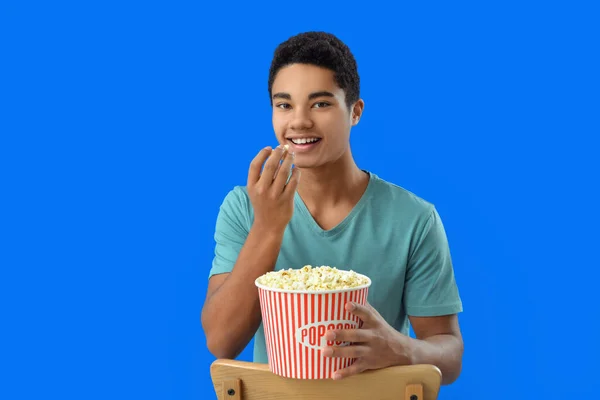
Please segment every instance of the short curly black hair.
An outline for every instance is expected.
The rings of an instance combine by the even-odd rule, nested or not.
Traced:
[[[326,68],[334,72],[334,78],[337,85],[345,91],[346,103],[348,107],[358,100],[360,95],[360,80],[355,59],[348,46],[333,34],[325,32],[313,31],[301,33],[291,37],[277,47],[270,67],[268,85],[269,96],[272,104],[272,85],[279,70],[284,67],[295,63],[310,64]]]

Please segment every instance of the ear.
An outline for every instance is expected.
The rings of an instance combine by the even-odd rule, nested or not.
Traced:
[[[351,110],[351,118],[352,126],[356,126],[358,123],[361,117],[364,110],[364,101],[360,98],[353,106]]]

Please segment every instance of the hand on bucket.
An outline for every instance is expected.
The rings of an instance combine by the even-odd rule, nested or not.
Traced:
[[[365,306],[355,303],[349,303],[345,306],[347,311],[360,318],[363,322],[362,328],[354,329],[338,329],[327,331],[325,338],[329,341],[339,341],[349,342],[353,344],[346,346],[326,346],[321,353],[326,357],[355,358],[356,362],[346,368],[339,370],[334,374],[333,379],[340,379],[369,370],[379,369],[396,365],[411,365],[411,345],[413,339],[400,333],[387,323],[379,313],[368,302]]]

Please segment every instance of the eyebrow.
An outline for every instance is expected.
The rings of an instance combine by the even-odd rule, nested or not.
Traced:
[[[308,98],[309,100],[314,99],[320,97],[335,97],[333,93],[326,91],[320,91],[318,92],[314,92],[310,94],[309,94]],[[284,99],[291,100],[291,95],[287,93],[283,92],[280,92],[273,95],[273,99],[279,98],[280,99]]]

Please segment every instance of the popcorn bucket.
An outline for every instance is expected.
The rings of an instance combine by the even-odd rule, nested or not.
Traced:
[[[368,290],[371,284],[370,278],[358,274],[367,280],[366,284],[348,289],[308,291],[304,290],[287,290],[267,287],[258,283],[258,278],[255,283],[258,288],[269,366],[273,373],[286,378],[307,379],[330,379],[335,371],[345,368],[354,363],[356,359],[327,357],[322,356],[321,349],[327,346],[347,346],[348,342],[332,342],[325,339],[326,332],[332,329],[352,329],[362,327],[363,323],[360,319],[345,310],[345,306],[349,301],[364,305],[367,301]]]

